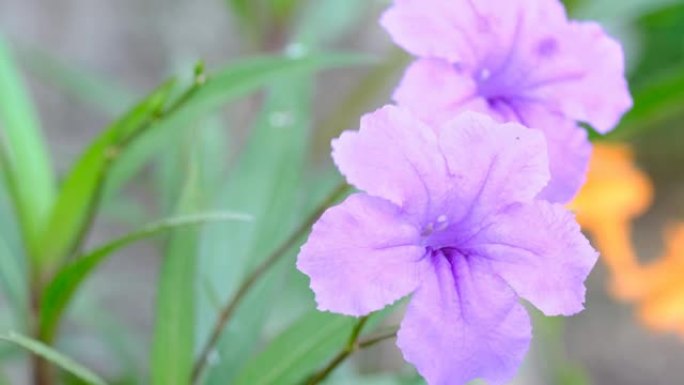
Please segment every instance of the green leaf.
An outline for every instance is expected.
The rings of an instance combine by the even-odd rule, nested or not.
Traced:
[[[190,377],[192,369],[194,338],[194,282],[196,250],[196,234],[183,233],[174,235],[168,246],[168,251],[161,270],[157,304],[157,308],[151,363],[151,385],[187,385],[190,381]]]
[[[141,229],[110,242],[84,255],[60,270],[44,291],[40,315],[40,328],[42,338],[47,341],[53,341],[62,314],[83,282],[89,277],[92,272],[118,250],[141,240],[184,227],[195,226],[212,222],[235,221],[250,221],[252,217],[242,214],[227,212],[218,212],[214,213],[186,215],[166,219],[146,226]]]
[[[271,83],[277,79],[303,73],[311,73],[326,69],[363,65],[372,62],[369,57],[356,54],[335,54],[326,53],[312,55],[302,58],[274,57],[260,57],[244,59],[236,62],[208,77],[206,83],[173,115],[160,121],[154,129],[149,131],[129,147],[114,164],[105,195],[111,195],[120,189],[122,185],[136,175],[155,153],[159,152],[168,142],[164,139],[172,130],[185,128],[230,102],[247,95]]]
[[[148,365],[148,356],[147,352],[149,343],[145,336],[146,332],[124,321],[116,308],[110,307],[107,301],[102,301],[101,290],[82,292],[82,296],[72,309],[71,321],[78,329],[80,335],[87,334],[97,340],[102,352],[108,359],[108,381],[112,384],[120,385],[120,378],[135,379],[133,385],[143,385],[147,383],[146,376]],[[60,345],[66,351],[83,351],[83,345],[79,343],[78,338],[67,338],[60,339]],[[107,283],[103,289],[112,288]]]
[[[229,6],[235,15],[238,21],[242,24],[243,28],[252,26],[257,23],[258,9],[254,7],[259,2],[254,0],[226,0],[227,5]]]
[[[288,236],[301,211],[295,203],[301,191],[301,174],[309,141],[311,121],[310,105],[312,96],[310,70],[302,66],[295,70],[277,74],[270,79],[272,85],[263,110],[236,167],[231,174],[218,206],[225,209],[236,207],[254,215],[255,223],[251,226],[207,226],[201,240],[200,266],[198,281],[205,283],[202,291],[221,294],[201,296],[198,305],[198,342],[203,343],[217,318],[216,300],[223,302],[232,294],[242,277]],[[229,384],[258,343],[265,322],[278,289],[285,279],[288,265],[293,264],[294,249],[258,283],[245,298],[228,327],[223,332],[215,351],[216,363],[208,367],[205,383],[211,385]],[[307,58],[320,57],[338,64],[343,57],[334,58],[327,55],[313,55]],[[361,63],[358,58],[346,57],[347,64]]]
[[[0,385],[12,385],[10,378],[7,375],[4,370],[0,370]]]
[[[633,109],[627,113],[619,126],[609,134],[602,137],[595,137],[595,139],[602,140],[615,140],[619,141],[632,138],[640,133],[645,129],[666,122],[671,119],[681,115],[681,107],[684,102],[684,67],[682,69],[668,77],[661,80],[635,93],[634,98],[635,103]]]
[[[37,262],[50,266],[62,261],[74,251],[94,214],[109,167],[129,141],[150,125],[161,111],[173,91],[175,82],[170,80],[156,90],[123,117],[114,123],[93,142],[68,174],[63,184],[57,201],[51,213],[49,224],[35,253]]]
[[[189,139],[188,130],[169,131],[169,135],[165,137],[167,150],[156,154],[154,161],[154,193],[157,198],[157,210],[164,213],[172,213],[176,209],[181,192],[179,188],[184,182],[184,175],[177,171],[183,168],[186,160],[184,155],[189,149],[177,149],[179,143],[186,143],[191,139],[195,142],[199,168],[198,185],[204,196],[214,196],[222,184],[229,162],[228,155],[230,151],[228,144],[230,127],[216,115],[211,115],[190,125],[192,135]]]
[[[289,21],[292,16],[303,1],[301,0],[269,0],[270,6],[272,11],[277,22],[285,23]]]
[[[82,380],[89,384],[96,385],[106,385],[105,381],[103,380],[94,373],[61,353],[42,343],[19,334],[12,332],[0,336],[0,340],[10,342],[28,350],[34,354],[42,357],[66,371],[78,377]]]
[[[658,9],[640,16],[636,22],[643,48],[638,63],[632,72],[630,84],[638,89],[655,81],[661,80],[663,76],[675,70],[681,70],[684,66],[684,4],[679,2]]]
[[[574,10],[582,6],[585,1],[586,0],[563,0],[564,5],[565,5],[568,12],[568,13],[572,15]]]
[[[96,141],[74,168],[64,185],[58,203],[53,211],[51,224],[41,244],[46,246],[40,255],[42,261],[54,262],[63,259],[73,248],[89,220],[104,177],[112,157],[120,151],[119,147],[137,133],[148,120],[153,119],[168,98],[172,85],[170,83],[162,87],[125,117],[115,124]],[[309,71],[321,67],[339,65],[347,60],[354,62],[359,58],[344,55],[336,58],[322,56],[306,59],[261,58],[244,61],[233,66],[208,81],[205,86],[189,96],[186,102],[175,112],[154,127],[156,132],[162,132],[162,128],[189,124],[192,120],[230,100],[255,89],[271,80],[273,76],[286,74],[292,71]]]
[[[301,212],[295,203],[301,190],[301,175],[307,151],[311,123],[310,104],[312,96],[310,80],[302,76],[291,75],[274,82],[248,143],[220,196],[219,208],[238,207],[255,216],[255,222],[250,226],[233,226],[229,224],[207,226],[202,238],[199,279],[206,282],[216,292],[221,294],[221,303],[233,292],[244,275],[258,264],[288,235]],[[292,263],[293,253],[287,256],[262,279],[245,298],[227,329],[223,333],[216,350],[220,359],[218,364],[208,367],[206,383],[219,385],[230,382],[257,344],[272,302],[279,287],[286,278],[287,264]],[[199,304],[199,331],[200,341],[204,341],[217,316],[217,310],[209,297],[201,297]]]
[[[23,320],[28,313],[28,293],[26,267],[21,258],[11,246],[4,233],[0,233],[0,279],[8,298],[11,302],[14,314],[18,321]]]
[[[37,114],[22,79],[19,69],[15,67],[14,60],[6,43],[0,35],[0,124],[4,141],[4,148],[0,151],[4,153],[7,180],[16,208],[28,249],[36,242],[45,225],[55,197],[55,183],[48,152],[41,131]]]
[[[537,310],[531,310],[530,313],[533,319],[535,334],[536,337],[533,343],[533,357],[538,357],[537,368],[538,375],[543,382],[561,385],[586,385],[590,383],[585,370],[568,357],[565,343],[566,325],[566,320],[562,317],[547,317]]]
[[[354,318],[313,311],[305,315],[280,335],[262,352],[249,362],[236,380],[234,385],[264,385],[297,384],[326,363],[332,356],[343,348],[356,322]]]
[[[195,338],[195,284],[197,245],[197,231],[173,232],[169,242],[161,269],[157,295],[157,307],[151,355],[151,385],[188,385],[191,379]],[[197,155],[190,146],[187,175],[177,209],[181,213],[194,210],[201,204]]]
[[[28,292],[28,269],[25,252],[22,246],[21,237],[13,209],[7,192],[4,183],[0,182],[0,283],[3,288],[5,298],[9,299],[14,320],[14,328],[23,331],[27,330],[29,313]]]

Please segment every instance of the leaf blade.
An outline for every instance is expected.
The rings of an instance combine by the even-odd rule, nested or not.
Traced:
[[[365,65],[373,61],[368,56],[346,53],[325,53],[321,54],[313,54],[303,58],[294,58],[275,56],[266,56],[244,59],[234,62],[213,75],[209,75],[205,84],[194,96],[191,100],[171,117],[160,122],[156,128],[148,132],[122,154],[113,167],[105,195],[111,195],[117,191],[141,169],[156,151],[164,145],[163,137],[168,130],[175,130],[189,125],[223,105],[248,95],[282,77],[286,77],[296,73],[312,73],[323,70]]]
[[[17,345],[28,350],[34,354],[38,355],[55,364],[64,370],[74,375],[89,384],[96,385],[106,385],[106,382],[97,375],[85,367],[59,352],[48,346],[40,342],[14,332],[10,332],[0,336],[0,339]]]
[[[309,111],[312,94],[310,81],[304,76],[290,76],[274,81],[245,150],[220,195],[219,207],[240,207],[255,216],[255,222],[251,226],[238,228],[231,224],[207,227],[202,240],[202,253],[200,257],[200,279],[206,279],[219,293],[231,294],[245,274],[253,268],[288,235],[290,226],[295,223],[300,210],[291,203],[296,201],[301,187],[301,172],[307,147],[311,124]],[[206,384],[213,385],[229,383],[243,364],[259,339],[274,294],[285,275],[285,261],[291,261],[293,256],[289,253],[245,297],[229,325],[223,331],[216,348],[221,358],[220,364],[208,367]],[[206,339],[204,329],[210,329],[217,318],[212,304],[203,297],[200,303],[200,337]],[[225,250],[230,250],[230,267],[226,263]]]
[[[234,385],[245,385],[258,384],[262,385],[291,384],[299,383],[326,361],[344,346],[356,322],[354,318],[313,311],[306,314],[281,334],[263,351],[249,362],[236,380]]]
[[[6,141],[4,150],[7,154],[8,178],[17,208],[25,239],[29,247],[35,242],[46,220],[55,197],[55,182],[49,154],[42,134],[37,113],[30,99],[26,86],[22,80],[22,76],[4,39],[0,35],[0,102],[0,121]]]
[[[171,218],[154,223],[144,227],[140,230],[128,234],[104,245],[86,254],[61,270],[45,289],[43,296],[44,300],[41,307],[40,328],[42,337],[49,341],[53,340],[61,316],[81,284],[88,278],[91,273],[116,251],[133,243],[168,231],[190,226],[202,225],[210,222],[234,220],[241,221],[249,221],[251,217],[241,214],[227,212],[204,214],[188,215]]]
[[[619,126],[611,132],[603,136],[593,135],[592,139],[599,140],[619,141],[629,139],[639,134],[646,128],[655,126],[681,115],[681,106],[684,101],[684,67],[656,82],[651,84],[636,92],[634,96],[635,103],[633,109],[627,113]]]
[[[74,250],[90,219],[100,193],[108,169],[127,141],[152,120],[168,100],[175,85],[175,81],[168,81],[158,88],[121,118],[116,121],[91,144],[67,175],[51,213],[49,222],[41,241],[42,248],[35,250],[36,262],[48,266],[59,262],[67,257]]]

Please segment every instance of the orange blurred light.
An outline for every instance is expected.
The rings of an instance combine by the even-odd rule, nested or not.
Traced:
[[[684,336],[684,224],[673,225],[666,233],[664,255],[652,263],[645,265],[640,263],[631,240],[632,221],[647,210],[653,200],[653,187],[647,176],[635,166],[633,152],[625,145],[597,145],[594,151],[586,184],[571,205],[584,229],[591,234],[611,275],[610,290],[616,298],[634,302],[641,321],[652,330],[674,332]]]

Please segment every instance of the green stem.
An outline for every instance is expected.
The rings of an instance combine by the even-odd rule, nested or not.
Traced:
[[[200,376],[202,373],[212,350],[218,342],[222,334],[239,305],[249,291],[264,275],[273,266],[308,232],[310,228],[329,206],[334,203],[350,189],[346,183],[342,183],[334,189],[334,190],[328,197],[291,235],[245,278],[235,293],[222,308],[216,322],[211,330],[209,338],[201,350],[199,355],[193,367],[192,378],[192,383],[198,383]]]
[[[347,346],[334,357],[324,368],[307,379],[303,384],[310,385],[316,385],[322,383],[329,375],[352,355],[356,352],[367,348],[386,340],[396,337],[397,330],[395,329],[390,332],[380,333],[362,340],[358,341],[358,337],[368,317],[364,317],[357,324],[351,335]]]
[[[185,105],[205,82],[206,78],[201,64],[196,67],[195,80],[192,86],[178,98],[176,102],[164,111],[160,111],[156,116],[143,122],[133,135],[125,139],[115,147],[111,149],[111,154],[98,177],[97,187],[90,201],[86,202],[88,206],[85,218],[70,248],[68,255],[78,255],[84,242],[88,235],[101,202],[105,183],[109,170],[119,154],[119,148],[129,144],[161,120],[169,117]],[[39,341],[44,335],[40,323],[42,304],[43,300],[42,293],[46,282],[52,273],[40,271],[33,267],[32,275],[31,290],[32,306],[35,324],[34,329],[35,336]],[[32,360],[32,365],[35,385],[52,385],[55,379],[52,373],[50,364],[42,357],[35,356]],[[45,343],[51,342],[45,339]]]
[[[134,130],[134,134],[126,138],[111,151],[112,156],[104,166],[101,173],[98,178],[97,188],[89,205],[87,214],[79,233],[75,239],[71,250],[69,254],[74,256],[80,253],[84,242],[88,235],[100,205],[103,196],[104,186],[109,171],[120,153],[119,149],[129,145],[160,121],[171,116],[183,107],[198,91],[206,82],[206,76],[204,72],[203,66],[201,63],[197,65],[195,72],[195,80],[190,88],[183,93],[169,108],[144,122],[139,129]]]
[[[353,349],[353,348],[357,341],[359,336],[368,320],[369,316],[361,317],[353,329],[347,344],[347,349]]]
[[[116,251],[135,242],[172,230],[190,226],[195,226],[213,222],[220,222],[232,220],[245,221],[252,221],[252,216],[229,212],[217,212],[215,213],[187,215],[166,219],[146,226],[141,229],[109,242],[85,254],[81,254],[76,260],[61,270],[52,280],[44,291],[45,306],[41,307],[39,324],[40,340],[46,343],[53,342],[64,311],[81,285],[90,274],[94,270],[109,256]]]

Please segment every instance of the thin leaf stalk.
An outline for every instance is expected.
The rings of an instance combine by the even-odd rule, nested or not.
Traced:
[[[221,222],[233,220],[246,221],[252,221],[252,217],[248,215],[229,212],[217,212],[213,213],[186,215],[163,220],[147,225],[141,229],[118,238],[79,256],[76,261],[62,270],[50,283],[45,290],[45,293],[58,292],[60,297],[56,298],[47,296],[51,301],[50,306],[57,307],[57,311],[48,317],[46,308],[41,308],[41,318],[39,326],[40,339],[44,342],[53,343],[63,313],[69,304],[73,295],[78,289],[88,276],[89,272],[97,268],[105,259],[109,255],[120,249],[133,243],[172,230],[214,222]],[[68,274],[78,268],[84,268],[88,268],[85,273],[76,277]]]
[[[316,210],[300,224],[298,228],[260,264],[244,279],[234,294],[222,308],[206,342],[201,350],[193,367],[192,378],[192,383],[197,385],[206,365],[211,352],[218,342],[222,334],[241,302],[257,282],[306,234],[310,228],[329,206],[333,204],[349,191],[350,187],[345,183],[340,183]]]
[[[316,385],[322,383],[328,376],[351,356],[358,351],[362,350],[389,339],[395,338],[398,330],[394,328],[391,332],[379,333],[362,340],[357,339],[368,317],[363,317],[357,324],[350,337],[348,344],[322,369],[303,382],[303,385]]]

